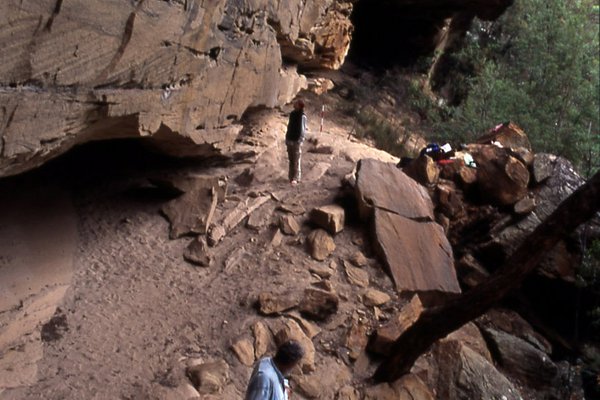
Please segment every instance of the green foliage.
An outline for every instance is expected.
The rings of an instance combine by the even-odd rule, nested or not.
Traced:
[[[462,103],[430,117],[437,131],[444,129],[450,137],[460,140],[472,139],[502,121],[511,120],[524,127],[536,152],[550,152],[564,156],[575,162],[587,176],[600,168],[599,97],[599,69],[598,20],[590,15],[593,5],[591,0],[564,1],[560,0],[522,0],[514,3],[500,19],[491,23],[476,21],[467,36],[465,47],[455,55],[472,75],[463,79],[469,96]]]

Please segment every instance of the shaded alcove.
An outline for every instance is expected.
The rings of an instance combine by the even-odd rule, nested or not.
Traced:
[[[369,1],[363,0],[356,3],[351,18],[355,28],[348,58],[354,63],[361,66],[380,68],[389,68],[393,66],[411,66],[422,56],[431,55],[434,51],[439,34],[444,24],[444,20],[453,12],[447,8],[423,5],[419,3],[406,4],[396,1]]]

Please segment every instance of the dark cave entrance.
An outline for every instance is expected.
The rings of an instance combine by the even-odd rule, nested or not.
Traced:
[[[348,58],[358,66],[387,69],[395,66],[406,67],[413,66],[421,57],[433,54],[440,34],[444,25],[444,20],[452,14],[452,10],[442,7],[437,7],[430,4],[423,5],[418,2],[407,4],[386,0],[362,0],[355,4],[351,18],[355,28]]]

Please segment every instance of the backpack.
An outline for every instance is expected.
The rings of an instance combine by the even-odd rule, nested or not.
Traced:
[[[286,140],[293,141],[299,141],[302,135],[303,127],[303,118],[304,114],[302,110],[293,110],[290,114],[287,129],[286,136]]]

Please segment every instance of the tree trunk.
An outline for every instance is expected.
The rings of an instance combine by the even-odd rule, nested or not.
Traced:
[[[542,258],[555,246],[559,239],[570,233],[582,223],[593,217],[600,208],[600,171],[558,206],[557,209],[526,238],[498,271],[486,281],[470,290],[463,295],[439,307],[425,310],[417,321],[397,339],[392,347],[390,356],[379,366],[374,376],[374,380],[392,382],[408,372],[418,357],[429,349],[434,342],[446,336],[468,322],[480,316],[499,301],[510,291],[519,286],[528,274],[533,271]]]

